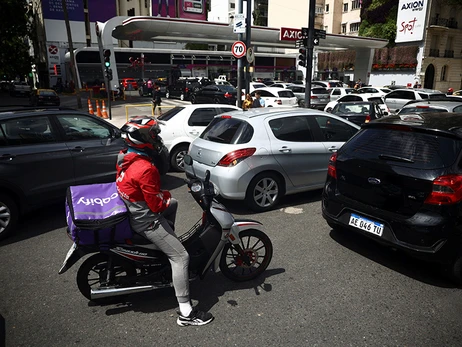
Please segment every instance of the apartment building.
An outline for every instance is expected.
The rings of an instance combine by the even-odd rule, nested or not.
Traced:
[[[360,16],[361,2],[360,0],[324,0],[324,30],[329,33],[336,34],[341,34],[354,36],[358,35],[361,20]]]

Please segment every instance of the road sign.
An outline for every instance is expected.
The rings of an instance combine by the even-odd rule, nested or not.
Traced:
[[[241,58],[246,55],[246,46],[244,42],[240,41],[237,41],[233,43],[231,51],[232,51],[233,56],[237,58]]]
[[[326,37],[326,32],[325,30],[315,29],[314,30],[314,37],[321,39],[325,39]]]
[[[313,43],[314,46],[318,46],[319,44],[319,39],[318,38],[314,38]]]
[[[245,33],[246,31],[246,23],[244,14],[235,14],[234,17],[234,21],[233,32],[236,33]]]
[[[247,60],[250,63],[248,64],[252,64],[254,61],[255,57],[254,53],[254,49],[251,47],[250,46],[247,50],[246,56]]]

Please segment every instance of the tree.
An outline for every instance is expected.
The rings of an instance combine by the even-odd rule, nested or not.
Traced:
[[[359,30],[359,35],[361,36],[379,38],[385,39],[389,41],[389,46],[395,46],[397,12],[398,8],[399,0],[363,0],[361,6],[361,24]]]
[[[22,78],[31,71],[31,66],[32,60],[29,53],[29,46],[27,38],[29,33],[28,6],[26,0],[2,0],[2,4],[0,14],[0,36],[3,42],[0,51],[0,78],[12,79],[18,77]]]

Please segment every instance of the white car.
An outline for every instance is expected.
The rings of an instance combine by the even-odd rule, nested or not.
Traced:
[[[330,97],[330,101],[334,101],[345,95],[350,94],[355,92],[354,88],[335,87],[331,89]]]
[[[297,98],[291,90],[283,88],[270,87],[260,88],[255,90],[250,94],[254,99],[256,91],[260,92],[261,97],[265,102],[265,107],[298,107],[298,102]]]
[[[375,94],[383,96],[391,92],[391,89],[386,88],[374,87],[366,86],[368,87],[363,87],[356,90],[355,91],[356,93],[363,94]]]
[[[268,86],[268,87],[287,88],[289,86],[294,85],[291,83],[284,83],[286,82],[282,83],[283,82],[279,83],[275,83]]]
[[[169,151],[170,159],[170,169],[176,171],[183,171],[184,164],[183,159],[185,154],[187,154],[190,143],[198,136],[199,136],[216,115],[236,110],[241,110],[237,107],[232,105],[218,104],[195,104],[193,105],[183,105],[177,106],[169,110],[158,117],[161,130],[160,135]]]
[[[249,93],[251,93],[256,89],[262,88],[266,88],[267,86],[261,82],[250,82],[249,87]],[[242,90],[241,97],[243,101],[245,98],[245,88],[243,88]]]
[[[387,106],[384,101],[382,96],[375,94],[348,94],[334,101],[329,102],[323,110],[327,112],[331,112],[334,107],[340,102],[359,101],[369,101],[377,103],[381,110],[382,110],[383,116],[389,116],[390,112]]]

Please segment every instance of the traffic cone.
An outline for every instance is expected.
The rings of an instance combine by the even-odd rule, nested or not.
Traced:
[[[109,118],[108,115],[106,108],[105,102],[106,101],[102,100],[102,118],[107,119]]]
[[[92,115],[94,115],[94,112],[90,98],[88,98],[88,113]]]
[[[98,100],[96,100],[97,115],[98,117],[102,117],[101,109],[99,105]]]

